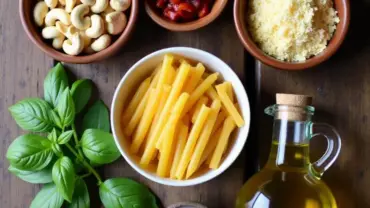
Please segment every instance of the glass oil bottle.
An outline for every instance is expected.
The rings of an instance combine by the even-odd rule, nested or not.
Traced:
[[[340,137],[334,128],[326,124],[314,123],[310,120],[314,112],[314,108],[310,106],[313,98],[303,95],[277,94],[277,104],[269,107],[265,109],[265,113],[274,117],[274,121],[271,151],[267,163],[262,170],[245,183],[238,195],[236,203],[236,208],[338,208],[335,199],[330,189],[321,178],[322,174],[331,166],[338,156],[340,151],[341,143]],[[328,139],[328,147],[326,153],[317,161],[311,164],[309,156],[309,143],[310,139],[320,134]]]

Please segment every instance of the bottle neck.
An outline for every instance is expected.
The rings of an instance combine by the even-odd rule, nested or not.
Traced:
[[[273,138],[270,156],[268,162],[268,166],[277,168],[288,171],[304,171],[308,169],[309,163],[309,137],[310,121],[304,121],[283,119],[275,118],[274,122],[273,131]]]

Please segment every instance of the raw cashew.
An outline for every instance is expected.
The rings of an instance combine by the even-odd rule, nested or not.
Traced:
[[[62,6],[66,5],[66,0],[59,0],[59,4],[64,5]]]
[[[70,16],[64,9],[56,8],[51,10],[46,14],[45,21],[46,26],[51,26],[55,25],[56,20],[58,20],[62,22],[62,23],[66,25],[70,25],[71,24],[71,20]]]
[[[91,38],[86,35],[86,31],[81,31],[79,32],[82,37],[84,44],[84,50],[90,46],[91,42]]]
[[[106,25],[108,33],[113,34],[111,35],[116,35],[122,32],[125,28],[127,24],[127,19],[126,15],[122,12],[120,12],[116,11],[108,14],[105,19],[106,19],[107,25]]]
[[[90,17],[83,17],[89,13],[89,8],[87,5],[83,4],[77,6],[72,10],[71,15],[71,21],[72,23],[77,29],[84,30],[90,27],[91,23],[91,21]]]
[[[53,8],[55,8],[57,6],[58,2],[58,0],[44,0],[44,1],[48,7]]]
[[[104,31],[104,22],[102,18],[98,15],[95,14],[91,16],[91,27],[86,30],[86,35],[91,38],[97,38],[102,35],[102,34]]]
[[[114,10],[119,11],[123,11],[127,10],[130,6],[131,4],[131,0],[110,0],[110,5]]]
[[[95,13],[100,13],[104,11],[108,6],[108,0],[96,0],[96,3],[95,4],[91,6],[91,11]]]
[[[34,9],[33,14],[34,19],[35,23],[39,26],[42,26],[44,22],[45,17],[48,12],[48,7],[46,3],[42,1],[41,1],[37,3]]]
[[[111,6],[109,6],[100,14],[104,20],[106,16],[107,15],[110,13],[111,13],[115,11]]]
[[[69,13],[71,13],[73,9],[76,4],[76,0],[65,0],[65,10]]]
[[[63,46],[62,46],[65,53],[69,55],[77,55],[81,53],[84,48],[84,44],[82,36],[78,33],[76,33],[72,35],[71,39],[68,39],[63,42]]]
[[[80,0],[82,3],[87,5],[91,6],[95,4],[96,0]]]
[[[57,49],[61,49],[64,41],[65,37],[62,33],[60,33],[56,27],[52,26],[47,26],[49,27],[45,27],[42,31],[42,37],[46,39],[53,39],[52,46]]]
[[[106,34],[104,34],[94,41],[93,42],[91,45],[91,47],[94,51],[98,52],[106,48],[110,45],[111,41],[111,39],[110,35]]]
[[[71,39],[72,35],[73,35],[78,32],[79,32],[77,28],[76,28],[72,25],[66,26],[68,25],[65,25],[59,21],[56,22],[56,27],[58,30],[60,32],[65,36],[70,39]]]

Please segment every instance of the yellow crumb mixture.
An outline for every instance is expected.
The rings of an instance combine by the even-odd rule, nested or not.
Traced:
[[[326,48],[328,42],[332,37],[339,19],[333,5],[332,0],[251,0],[249,5],[248,22],[249,31],[253,39],[264,52],[278,59],[294,62],[303,61],[310,57],[318,54]]]

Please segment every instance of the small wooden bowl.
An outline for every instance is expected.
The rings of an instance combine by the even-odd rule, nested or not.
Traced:
[[[158,12],[156,8],[153,8],[152,4],[148,1],[156,1],[154,0],[145,0],[145,9],[148,14],[152,19],[155,22],[159,25],[169,30],[174,31],[190,31],[198,29],[207,25],[218,17],[226,6],[228,0],[215,0],[212,6],[212,9],[210,13],[204,17],[190,22],[180,23],[174,22],[168,19],[167,19],[160,14]]]
[[[113,38],[113,43],[107,48],[99,52],[93,54],[85,55],[71,56],[66,54],[61,51],[55,49],[42,38],[40,28],[34,23],[33,18],[33,10],[36,0],[20,0],[19,5],[20,16],[23,27],[28,36],[36,46],[48,55],[53,58],[59,61],[70,63],[76,63],[81,64],[95,62],[105,59],[109,57],[118,52],[121,47],[126,43],[130,36],[134,28],[137,18],[138,12],[139,0],[132,0],[132,2],[129,13],[130,13],[126,27],[122,34],[118,36]]]
[[[320,54],[306,60],[302,62],[287,62],[281,61],[270,56],[264,53],[254,42],[250,36],[248,32],[246,17],[247,12],[248,0],[235,0],[234,5],[234,20],[239,37],[245,47],[255,58],[268,65],[279,69],[292,70],[301,70],[310,68],[317,65],[330,58],[337,50],[343,42],[345,37],[348,30],[350,18],[350,6],[348,0],[334,0],[335,9],[337,10],[340,21],[337,26],[337,28],[332,38],[329,42],[327,48]]]

